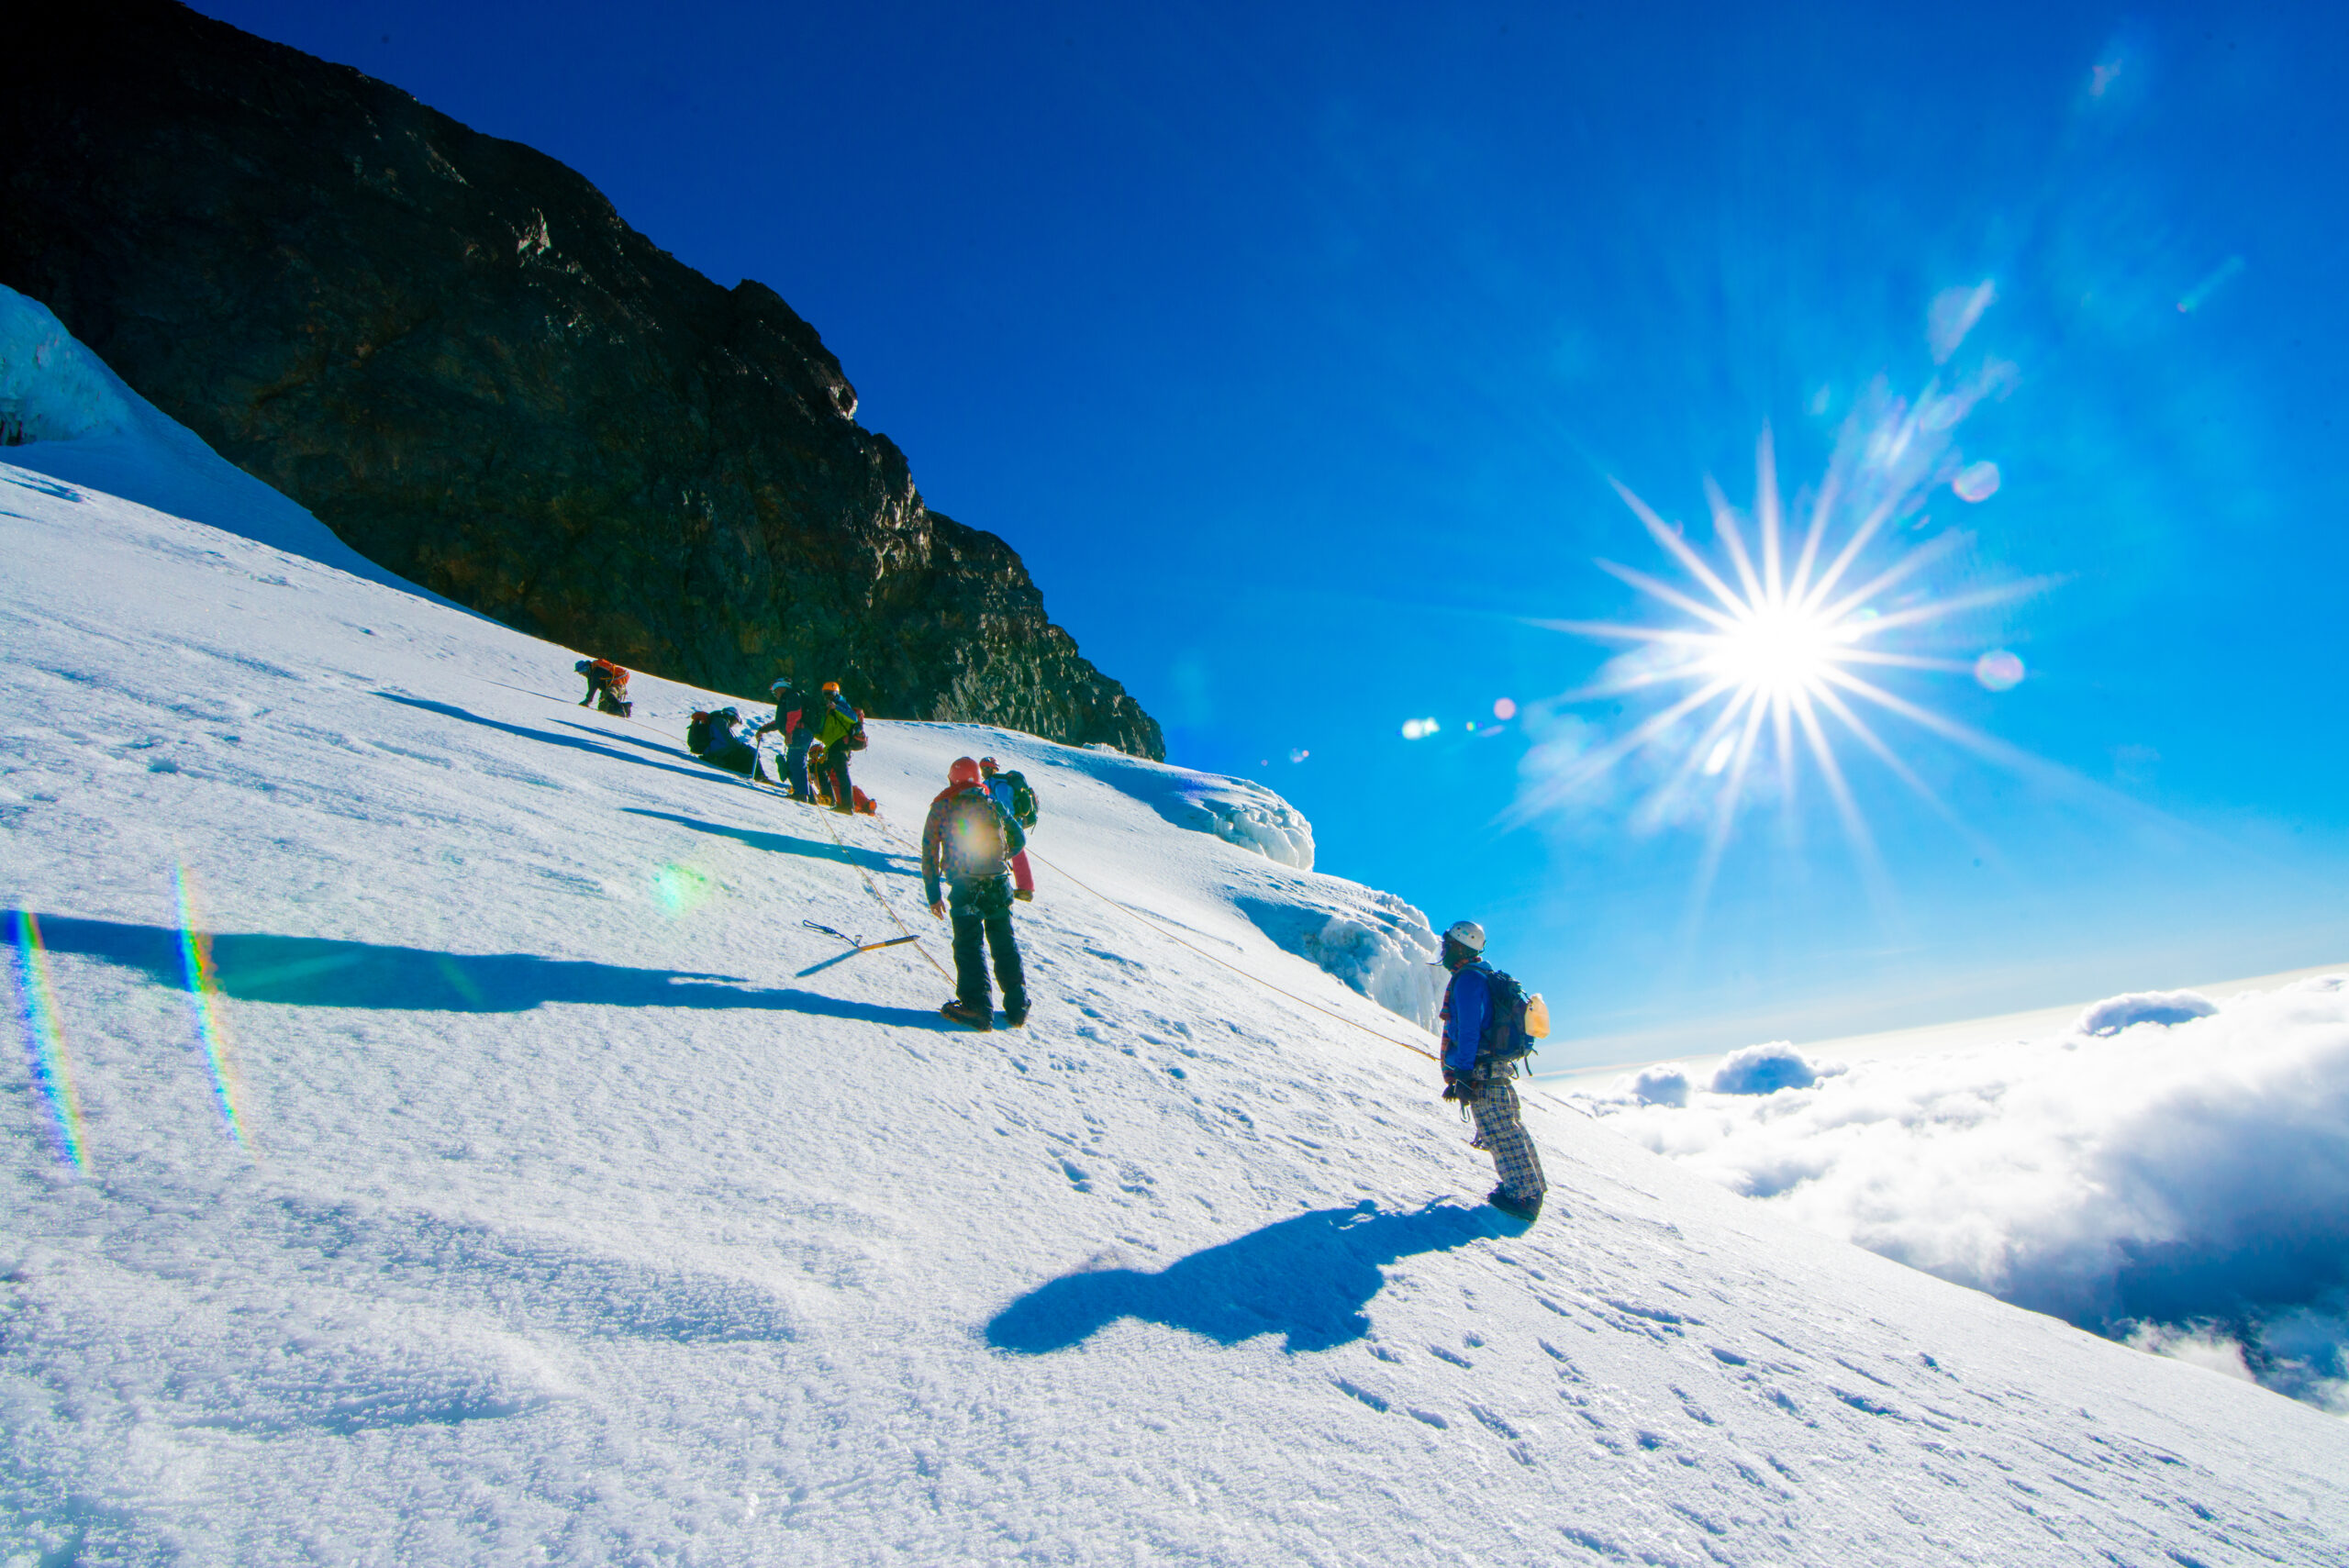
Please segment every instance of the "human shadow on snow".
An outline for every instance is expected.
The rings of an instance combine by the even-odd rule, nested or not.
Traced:
[[[1308,1212],[1189,1255],[1157,1272],[1115,1269],[1082,1271],[1051,1281],[1007,1306],[985,1326],[990,1347],[1030,1356],[1072,1348],[1119,1318],[1130,1317],[1186,1330],[1230,1345],[1266,1333],[1284,1333],[1287,1351],[1327,1350],[1362,1338],[1371,1326],[1363,1310],[1386,1282],[1380,1268],[1408,1256],[1446,1251],[1497,1233],[1490,1211],[1440,1203],[1407,1212],[1384,1212],[1366,1202],[1355,1207]]]
[[[469,722],[536,742],[567,748],[638,765],[659,769],[698,781],[732,777],[714,768],[688,767],[658,762],[606,745],[496,720],[448,704],[380,691],[374,695],[399,705]]]
[[[804,839],[786,834],[722,825],[672,813],[636,807],[621,807],[624,813],[676,824],[704,833],[729,838],[762,851],[788,853],[862,866],[877,873],[907,872],[917,864],[913,857]]]
[[[328,939],[229,933],[210,938],[212,967],[218,991],[234,999],[285,1005],[394,1010],[495,1013],[526,1011],[549,1003],[784,1011],[941,1032],[957,1028],[933,1011],[842,999],[790,988],[751,988],[718,974],[631,968],[586,961],[555,960],[530,954],[463,954]],[[61,916],[38,915],[41,942],[50,952],[85,956],[143,972],[158,983],[177,989],[188,984],[182,934],[169,928]],[[1,922],[15,939],[17,918]]]

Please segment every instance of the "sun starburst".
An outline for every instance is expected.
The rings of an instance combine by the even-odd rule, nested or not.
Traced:
[[[1600,744],[1537,751],[1519,816],[1564,805],[1639,758],[1652,781],[1635,812],[1649,826],[1687,819],[1709,820],[1708,877],[1758,773],[1772,777],[1790,810],[1800,774],[1815,771],[1855,849],[1872,867],[1876,849],[1838,746],[1852,741],[1944,816],[1952,815],[1896,744],[1920,730],[2002,762],[2019,757],[2011,749],[1886,685],[1885,671],[1976,674],[1980,662],[1950,656],[1942,622],[2034,592],[2040,582],[2012,582],[1955,593],[1934,593],[1931,575],[1965,540],[1959,531],[1921,532],[1923,502],[1936,487],[1976,471],[1961,467],[1949,433],[1969,407],[1996,385],[1986,377],[1951,393],[1932,388],[1913,405],[1877,393],[1847,424],[1824,479],[1788,523],[1768,432],[1758,442],[1753,507],[1742,515],[1709,480],[1706,488],[1719,554],[1711,560],[1626,486],[1615,488],[1679,573],[1672,580],[1605,560],[1598,563],[1656,607],[1655,621],[1539,621],[1553,628],[1631,647],[1592,683],[1554,701],[1553,712],[1591,702],[1629,699],[1626,728]],[[1886,715],[1908,728],[1881,734]]]

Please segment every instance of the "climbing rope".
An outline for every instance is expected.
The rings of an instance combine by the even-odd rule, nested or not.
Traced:
[[[1439,1060],[1434,1053],[1416,1044],[1386,1034],[1265,980],[1174,934],[1121,902],[1083,882],[1030,847],[1027,853],[1068,882],[1132,918],[1157,934],[1240,976],[1289,1000],[1386,1042],[1405,1048],[1430,1060]],[[894,828],[884,822],[884,831],[902,844]]]
[[[824,827],[844,862],[856,871],[867,890],[898,930],[902,943],[911,945],[951,985],[954,979],[920,942],[918,935],[907,927],[865,867],[857,862],[825,812]],[[562,704],[565,700],[483,676],[473,675],[474,679],[550,701]],[[670,740],[677,739],[649,722],[636,719],[630,715],[604,715],[605,718],[616,717]],[[744,783],[756,791],[762,787],[754,776],[746,776]],[[780,786],[770,785],[761,793],[774,792],[792,799]],[[762,754],[755,735],[751,742],[755,755]],[[882,824],[885,832],[890,831],[886,823]],[[901,945],[896,941],[885,945]]]
[[[841,852],[842,859],[856,869],[867,890],[881,906],[906,942],[909,942],[951,985],[956,983],[954,977],[947,972],[905,924],[881,891],[866,868],[855,862],[831,822],[826,819],[823,824],[828,834]],[[884,832],[894,838],[895,834],[885,822],[881,822]]]
[[[1280,996],[1389,1044],[1398,1046],[1433,1062],[1442,1060],[1436,1053],[1410,1041],[1393,1037],[1266,980],[1175,934],[1122,902],[1087,884],[1031,848],[1026,852],[1063,879],[1174,943]],[[955,980],[908,929],[863,866],[856,862],[830,821],[822,823],[844,861],[857,871],[866,888],[901,934],[950,984]],[[885,835],[919,855],[918,846],[909,845],[887,821],[876,818]],[[650,724],[629,716],[607,715],[662,734]],[[484,677],[474,676],[492,684],[507,685]],[[751,746],[756,753],[759,745],[754,736]],[[545,697],[547,694],[531,692],[525,694]]]

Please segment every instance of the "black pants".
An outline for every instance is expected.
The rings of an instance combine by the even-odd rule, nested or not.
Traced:
[[[1021,962],[1011,923],[1012,886],[1008,877],[999,876],[951,884],[948,902],[952,924],[959,1001],[974,1010],[992,1011],[985,950],[992,950],[995,979],[1001,988],[1005,1011],[1016,1017],[1026,1014],[1028,1004]]]
[[[813,769],[818,784],[831,797],[833,810],[844,814],[853,814],[853,795],[849,774],[848,753],[844,745],[827,746],[822,761]]]

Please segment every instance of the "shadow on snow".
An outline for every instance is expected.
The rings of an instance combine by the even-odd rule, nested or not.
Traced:
[[[917,866],[916,858],[795,837],[785,834],[722,825],[672,813],[637,807],[621,807],[623,813],[673,823],[696,831],[729,838],[761,851],[795,854],[860,866],[876,873],[908,872]]]
[[[1051,1281],[1016,1300],[987,1323],[985,1338],[992,1348],[1030,1355],[1073,1348],[1112,1322],[1130,1317],[1197,1334],[1229,1346],[1267,1333],[1284,1333],[1287,1351],[1326,1350],[1360,1339],[1370,1328],[1363,1310],[1386,1282],[1380,1268],[1408,1256],[1452,1250],[1497,1233],[1492,1211],[1440,1204],[1407,1212],[1381,1212],[1366,1202],[1355,1207],[1313,1210],[1187,1256],[1159,1272],[1114,1269],[1079,1272]]]
[[[500,721],[447,704],[381,691],[374,695],[402,706],[455,718],[543,744],[559,746],[647,767],[656,768],[699,781],[733,777],[719,771],[703,766],[687,767],[655,761],[607,745]]]
[[[795,989],[753,989],[715,974],[630,968],[586,961],[562,961],[528,954],[462,954],[335,940],[255,934],[221,934],[211,937],[211,953],[219,991],[234,999],[296,1006],[475,1013],[519,1012],[551,1003],[784,1011],[941,1032],[958,1028],[933,1011],[852,1001]],[[43,945],[52,953],[82,955],[144,972],[160,984],[182,988],[187,979],[181,934],[173,929],[44,914],[39,917]],[[5,921],[13,941],[17,922]]]

